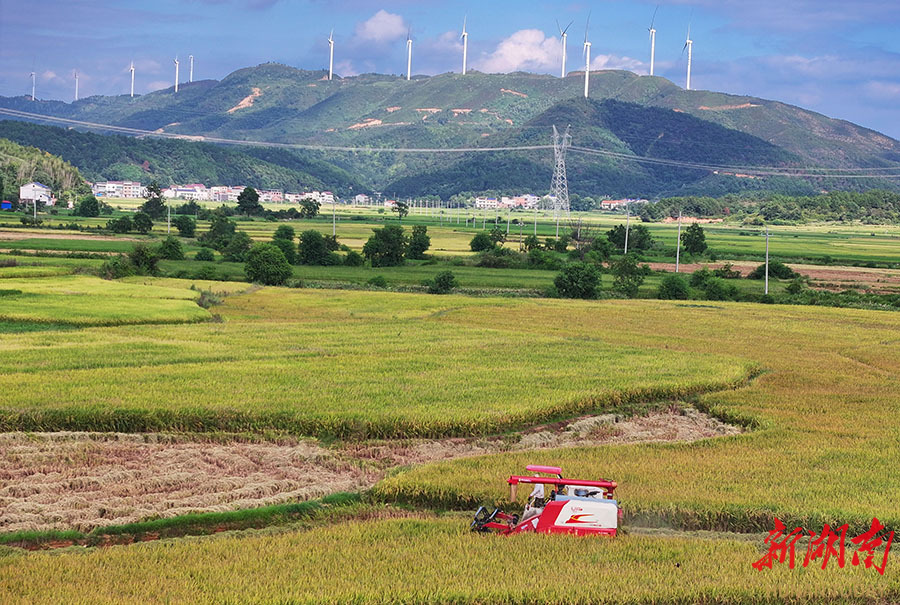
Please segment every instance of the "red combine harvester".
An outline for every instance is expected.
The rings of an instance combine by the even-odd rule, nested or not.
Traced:
[[[479,508],[471,525],[473,531],[497,533],[507,535],[531,531],[550,534],[599,535],[615,536],[622,511],[613,495],[617,482],[606,480],[589,480],[563,479],[561,468],[529,464],[526,469],[536,474],[532,476],[512,476],[507,480],[510,487],[510,500],[515,503],[519,483],[534,485],[520,520],[519,514],[509,514],[496,509],[490,512],[484,507]],[[557,477],[543,477],[538,474],[551,474]]]

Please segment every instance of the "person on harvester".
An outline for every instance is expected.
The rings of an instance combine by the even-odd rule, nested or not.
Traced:
[[[545,495],[543,484],[538,483],[534,485],[527,502],[520,523],[541,514],[544,508],[545,503],[544,499]],[[539,477],[539,475],[535,473],[534,477]]]

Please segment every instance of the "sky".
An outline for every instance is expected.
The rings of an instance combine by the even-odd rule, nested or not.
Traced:
[[[590,13],[588,35],[592,45],[592,69],[627,69],[643,75],[649,72],[650,49],[648,29],[654,14],[657,33],[656,73],[684,87],[687,61],[683,50],[689,24],[693,43],[692,87],[784,101],[900,137],[900,0],[742,0],[596,1],[490,0],[484,1],[391,0],[141,0],[0,0],[0,96],[31,95],[31,71],[35,72],[37,98],[73,100],[76,69],[79,75],[79,97],[128,93],[130,61],[134,60],[137,94],[173,86],[175,57],[179,57],[181,81],[188,81],[188,55],[195,56],[194,79],[220,79],[237,69],[273,61],[304,69],[328,69],[328,33],[334,28],[336,74],[346,76],[370,72],[401,74],[405,72],[407,31],[413,38],[413,74],[434,74],[461,70],[462,46],[459,36],[465,18],[469,35],[469,68],[487,72],[525,71],[560,74],[561,48],[557,23],[569,27],[567,71],[583,69],[582,45]]]

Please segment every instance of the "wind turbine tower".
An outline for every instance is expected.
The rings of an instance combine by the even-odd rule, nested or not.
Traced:
[[[134,96],[134,84],[135,70],[133,61],[132,60],[130,67],[131,84],[130,93],[131,98],[135,97]]]
[[[329,74],[328,79],[330,82],[333,78],[333,67],[334,49],[333,28],[329,35],[328,41],[329,45]]]
[[[567,29],[571,26],[573,22],[570,22],[565,29],[561,28],[557,20],[557,25],[560,32],[562,49],[561,59],[562,57],[561,66],[561,78],[565,78],[566,74],[567,46]]]
[[[589,88],[590,66],[591,44],[588,39],[588,34],[590,13],[586,25],[583,52],[585,60],[585,71],[584,94],[584,98],[589,98]]]
[[[175,77],[174,92],[176,93],[178,92],[179,76],[179,61],[177,57],[174,59],[175,71]]]
[[[78,102],[79,96],[79,82],[77,70],[75,70],[74,73],[75,87],[75,91],[74,100]]]
[[[194,59],[193,55],[189,55],[189,82],[192,83],[193,79],[193,75]]]
[[[411,80],[411,67],[412,47],[411,30],[408,30],[408,34],[406,42],[407,50],[407,81]]]
[[[650,66],[649,75],[654,76],[655,60],[656,30],[654,27],[655,21],[655,17],[658,11],[659,5],[657,5],[652,18],[649,30],[651,50],[650,59]]]
[[[31,97],[33,102],[35,101],[35,73],[33,70],[30,74],[32,85],[32,93]]]
[[[463,30],[462,28],[461,38],[463,42],[463,54],[462,73],[464,76],[467,72],[467,55],[468,33],[466,29],[467,21],[467,15],[464,19]]]
[[[690,24],[689,26],[686,41],[683,50],[687,49],[687,69],[686,86],[686,90],[691,90],[691,80],[692,58],[692,46],[693,42],[690,35]]]

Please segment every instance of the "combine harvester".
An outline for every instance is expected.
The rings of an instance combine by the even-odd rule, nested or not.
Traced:
[[[516,502],[518,483],[534,485],[521,519],[518,514],[509,514],[495,508],[490,514],[484,506],[479,508],[471,525],[472,531],[491,532],[506,535],[528,532],[536,532],[550,534],[597,535],[615,536],[622,511],[614,497],[617,482],[606,480],[590,480],[564,479],[560,467],[529,465],[525,468],[535,476],[511,476],[508,480],[511,501]],[[557,477],[542,477],[538,474],[551,474]],[[549,487],[549,497],[544,495]]]

